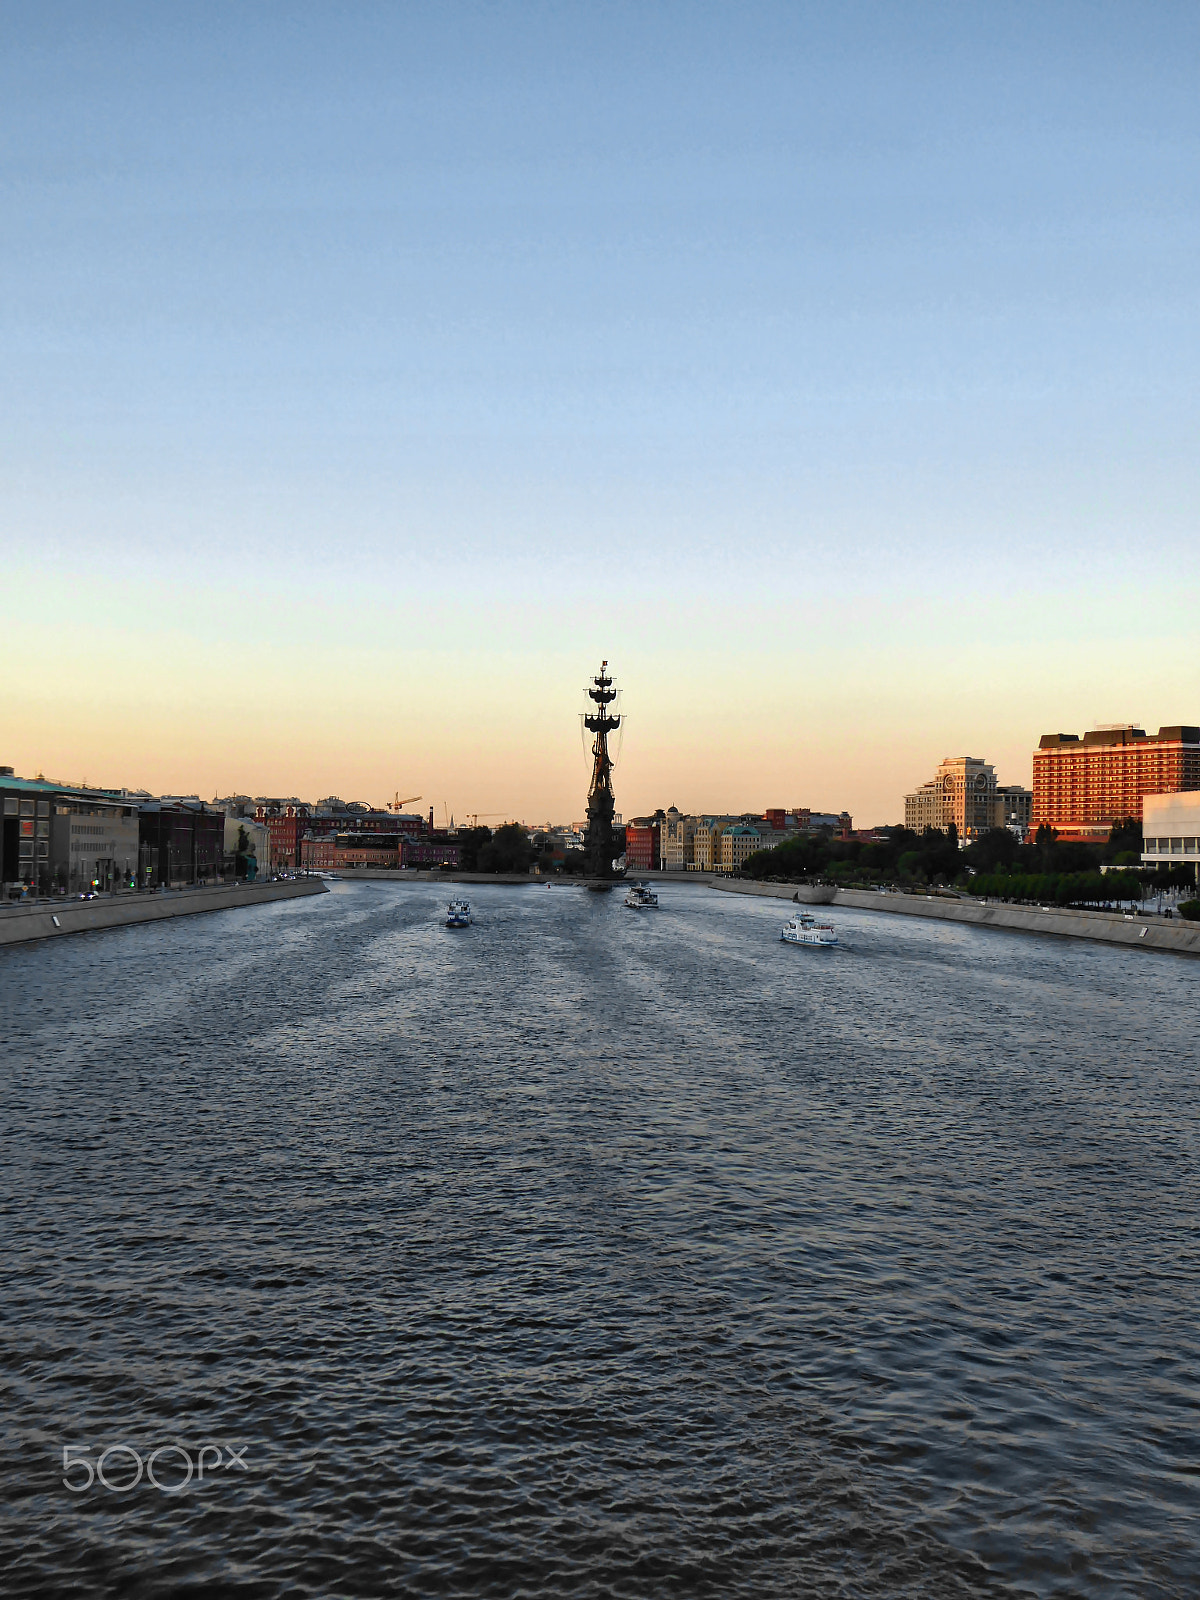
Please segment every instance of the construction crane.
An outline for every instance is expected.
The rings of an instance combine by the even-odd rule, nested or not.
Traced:
[[[478,827],[480,816],[487,817],[503,816],[507,814],[503,812],[497,812],[493,813],[470,813],[466,814],[472,827]]]
[[[414,803],[422,798],[420,795],[401,799],[397,790],[395,793],[394,801],[390,803],[388,808],[394,812],[400,812],[406,805]]]

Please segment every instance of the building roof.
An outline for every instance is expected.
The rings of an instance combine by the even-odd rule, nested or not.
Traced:
[[[79,792],[72,786],[43,779],[33,780],[19,778],[10,774],[0,774],[0,787],[34,793],[74,793]]]
[[[1200,744],[1200,727],[1187,725],[1175,725],[1161,726],[1157,734],[1149,735],[1137,725],[1115,725],[1086,731],[1081,741],[1078,735],[1062,733],[1041,735],[1038,748],[1044,750],[1069,746],[1103,746],[1164,743]]]
[[[164,810],[179,812],[193,812],[219,816],[225,816],[220,807],[211,803],[189,798],[177,798],[165,797],[140,804],[139,810],[146,812],[160,812]],[[232,819],[236,820],[256,820],[254,819]]]
[[[43,779],[30,780],[0,773],[0,789],[45,796],[59,796],[89,803],[127,807],[141,803],[136,797],[121,795],[110,790],[90,789]]]

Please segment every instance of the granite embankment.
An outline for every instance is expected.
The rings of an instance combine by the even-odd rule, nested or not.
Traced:
[[[119,895],[84,901],[66,899],[0,908],[0,946],[100,929],[114,928],[150,921],[326,893],[326,884],[314,878],[289,881],[219,885],[154,893]]]
[[[800,886],[800,899],[811,903],[820,896],[820,902],[866,910],[966,923],[1009,931],[1077,938],[1200,957],[1200,925],[1093,911],[1058,908],[1045,909],[956,898],[858,890],[809,891]],[[714,886],[728,892],[775,897],[791,901],[797,893],[796,885],[717,880]]]

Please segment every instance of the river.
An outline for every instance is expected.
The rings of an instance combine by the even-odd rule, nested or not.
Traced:
[[[438,886],[344,883],[325,896],[0,951],[4,1197],[5,1593],[59,1596],[708,1596],[715,1597],[1192,1596],[1200,1585],[1196,966],[1185,959],[839,909],[836,951],[781,945],[782,904],[668,885],[657,913],[568,887],[471,887],[476,924],[450,932]],[[204,1477],[183,1478],[206,1448]]]

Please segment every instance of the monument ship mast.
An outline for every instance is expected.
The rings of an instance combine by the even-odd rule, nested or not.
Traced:
[[[597,709],[584,717],[584,724],[595,736],[592,749],[593,768],[587,803],[588,823],[585,844],[585,856],[588,874],[594,878],[610,880],[615,876],[613,866],[614,851],[613,826],[615,803],[611,782],[612,762],[608,749],[608,734],[620,727],[620,716],[610,714],[609,707],[617,695],[604,660],[599,676],[594,677],[587,693]]]

